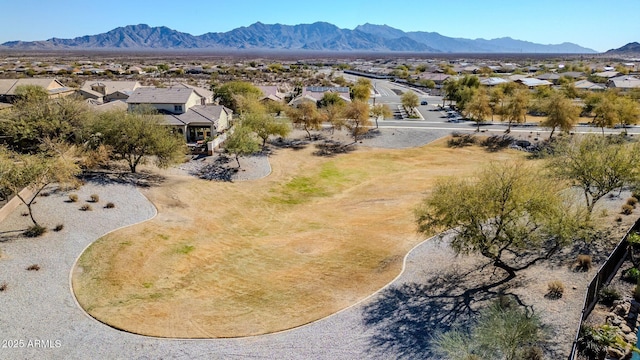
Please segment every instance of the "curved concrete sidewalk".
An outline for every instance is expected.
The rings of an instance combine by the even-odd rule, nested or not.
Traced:
[[[17,229],[24,228],[28,218],[20,216],[21,207],[0,225],[2,257],[0,261],[0,282],[7,282],[7,290],[0,293],[0,359],[238,359],[253,358],[276,359],[362,359],[399,358],[399,354],[376,348],[371,340],[372,332],[363,322],[363,310],[366,305],[376,301],[378,294],[373,295],[358,304],[329,317],[299,328],[274,334],[239,339],[179,340],[150,338],[120,331],[109,327],[89,317],[76,303],[70,289],[69,275],[74,263],[85,247],[109,231],[146,220],[156,215],[155,207],[133,186],[117,184],[104,185],[88,184],[78,191],[80,199],[86,199],[95,192],[101,196],[101,204],[94,205],[94,211],[84,212],[78,210],[81,203],[67,203],[65,194],[54,194],[39,199],[35,208],[36,218],[48,219],[47,224],[50,228],[61,222],[65,228],[57,233],[51,231],[41,238],[31,239],[20,238],[6,239]],[[425,242],[410,253],[406,260],[407,270],[393,283],[414,282],[424,277],[426,263],[415,261],[427,252],[437,251],[440,257],[449,250],[433,242]],[[103,204],[117,197],[117,209],[104,209]],[[42,268],[38,271],[27,271],[26,267],[36,263]]]

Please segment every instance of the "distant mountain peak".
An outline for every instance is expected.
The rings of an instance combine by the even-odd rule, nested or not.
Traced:
[[[477,39],[476,40],[446,37],[435,32],[405,32],[387,25],[378,25],[367,23],[358,26],[352,30],[339,28],[335,25],[324,21],[298,25],[266,24],[259,21],[245,27],[241,27],[222,33],[208,33],[198,36],[180,32],[164,26],[152,27],[147,24],[130,25],[119,27],[102,34],[81,36],[73,39],[62,39],[54,37],[48,40],[31,42],[13,41],[2,44],[3,48],[49,50],[66,49],[252,49],[337,51],[414,52],[436,53],[441,52],[476,53],[506,53],[510,52],[553,53],[595,53],[595,51],[569,43],[554,45],[543,45],[505,37],[491,40]]]
[[[607,51],[605,54],[640,54],[640,43],[636,42],[631,42],[617,49],[612,49]]]

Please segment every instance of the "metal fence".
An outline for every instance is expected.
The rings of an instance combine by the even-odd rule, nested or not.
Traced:
[[[569,360],[575,360],[577,353],[577,342],[582,325],[593,309],[598,301],[598,294],[601,289],[612,280],[628,256],[628,246],[627,239],[630,234],[640,229],[640,219],[638,219],[634,225],[627,232],[605,262],[600,268],[588,286],[586,293],[581,317],[572,346]]]

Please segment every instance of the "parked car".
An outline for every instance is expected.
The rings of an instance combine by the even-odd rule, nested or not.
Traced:
[[[420,104],[420,105],[424,105],[422,106],[427,105],[428,105],[428,102],[426,100],[422,100]]]

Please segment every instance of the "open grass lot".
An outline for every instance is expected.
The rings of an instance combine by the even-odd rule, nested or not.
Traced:
[[[211,182],[171,174],[161,186],[149,188],[145,193],[158,209],[158,216],[148,222],[118,231],[98,240],[83,253],[73,274],[73,286],[78,301],[92,316],[112,326],[136,333],[164,337],[199,338],[232,337],[267,333],[296,327],[339,311],[381,288],[400,272],[404,255],[422,239],[416,234],[412,210],[438,177],[450,175],[464,176],[491,162],[525,156],[515,151],[489,153],[478,147],[448,149],[444,139],[423,147],[404,150],[385,150],[364,148],[332,158],[313,156],[311,147],[301,150],[278,150],[271,158],[273,174],[260,180],[234,183]]]

